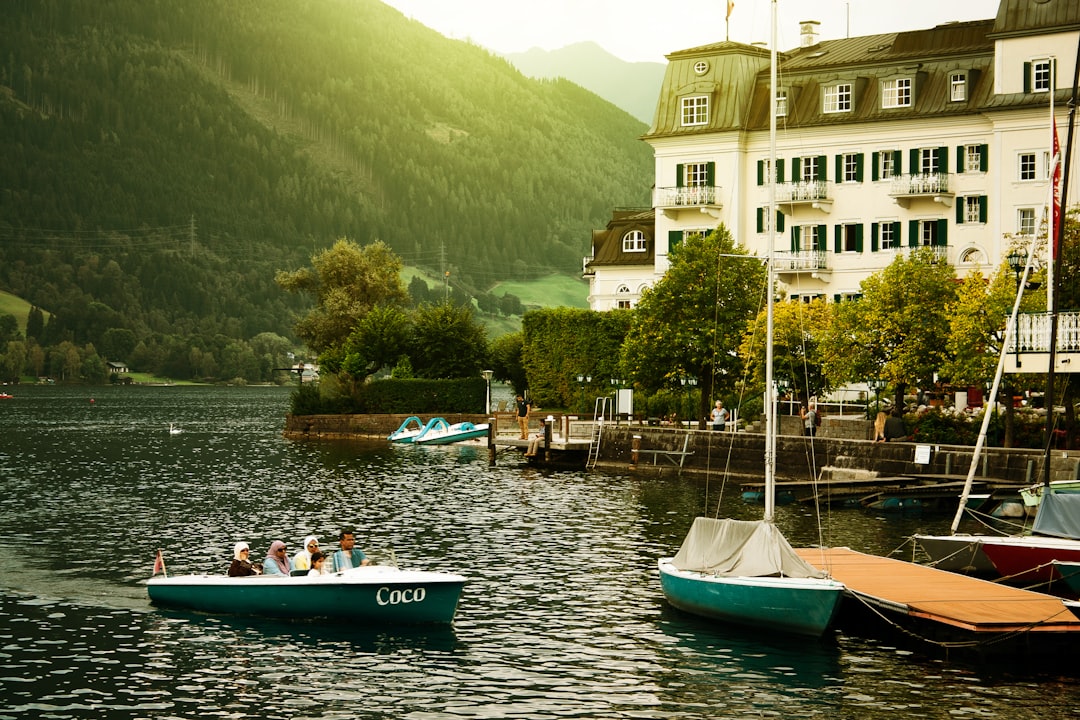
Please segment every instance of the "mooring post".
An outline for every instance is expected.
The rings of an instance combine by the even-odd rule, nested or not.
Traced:
[[[493,417],[488,419],[488,440],[489,462],[489,467],[492,467],[496,466],[496,452],[497,450],[495,441],[496,433],[496,419]]]
[[[635,470],[639,460],[641,440],[641,435],[633,435],[632,439],[631,458],[631,464],[629,467],[630,470]]]
[[[545,458],[546,463],[551,463],[551,452],[550,448],[552,441],[552,427],[555,419],[550,415],[543,420],[544,426],[544,436]]]

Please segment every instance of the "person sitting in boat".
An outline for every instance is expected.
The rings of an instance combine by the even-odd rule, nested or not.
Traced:
[[[290,575],[289,561],[286,552],[286,547],[285,543],[279,540],[275,540],[271,544],[266,558],[263,563],[263,575],[282,575],[286,576]]]
[[[325,561],[327,556],[322,552],[317,550],[311,554],[311,569],[306,573],[310,576],[315,576],[325,574]]]
[[[309,536],[304,539],[303,548],[293,556],[291,563],[291,571],[300,574],[306,574],[311,568],[311,557],[313,553],[319,551],[319,542],[316,536]]]
[[[331,562],[332,572],[339,572],[357,567],[369,565],[370,561],[362,551],[355,548],[355,535],[353,529],[345,528],[339,534],[339,541],[340,549],[333,554]]]
[[[249,545],[245,542],[239,542],[234,545],[234,557],[227,573],[229,577],[243,577],[261,574],[261,566],[253,563],[249,560],[250,550]]]

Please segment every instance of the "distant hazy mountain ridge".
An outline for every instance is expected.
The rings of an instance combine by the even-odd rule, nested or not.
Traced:
[[[626,111],[646,124],[651,124],[660,88],[664,77],[665,65],[661,63],[627,62],[615,57],[593,42],[581,42],[551,52],[536,48],[523,53],[505,54],[506,58],[525,75],[536,78],[551,78],[562,77],[583,87]]]

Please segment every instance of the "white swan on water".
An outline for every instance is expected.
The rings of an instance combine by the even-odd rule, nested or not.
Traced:
[[[175,427],[173,423],[169,423],[169,434],[174,435],[179,434],[183,432],[182,428]]]

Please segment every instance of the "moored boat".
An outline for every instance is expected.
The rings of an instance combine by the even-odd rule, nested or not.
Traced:
[[[429,445],[436,445],[449,444],[486,437],[489,431],[489,425],[485,423],[475,425],[470,422],[467,421],[450,425],[436,426],[431,428],[414,439],[414,444]]]
[[[262,575],[245,577],[199,574],[151,578],[146,583],[151,602],[157,606],[215,613],[301,619],[330,618],[375,623],[413,624],[449,623],[453,620],[466,577],[451,573],[400,569],[392,566],[371,565],[325,575],[295,577],[278,575]]]
[[[399,443],[410,443],[414,442],[416,438],[439,423],[445,424],[445,420],[438,417],[432,418],[426,425],[416,416],[410,416],[401,424],[397,430],[390,434],[387,438],[390,442]]]

